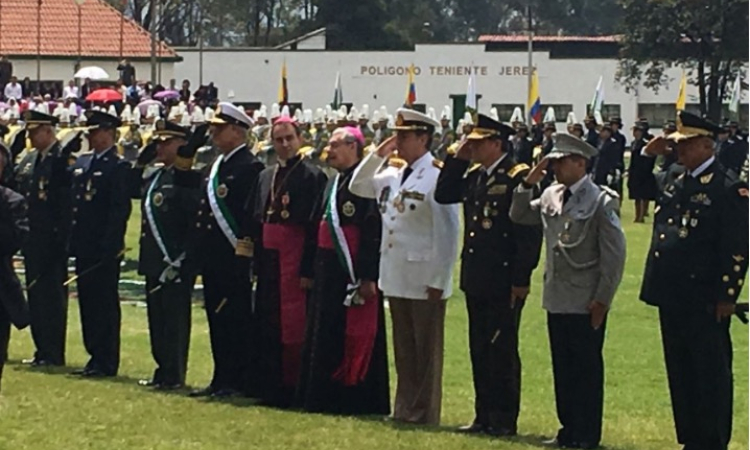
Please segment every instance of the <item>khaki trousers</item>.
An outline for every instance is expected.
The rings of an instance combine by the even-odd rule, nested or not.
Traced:
[[[397,384],[393,417],[397,420],[413,423],[439,425],[441,412],[444,339],[444,323],[447,300],[433,301],[389,297],[389,305],[392,319],[394,351],[397,379]]]

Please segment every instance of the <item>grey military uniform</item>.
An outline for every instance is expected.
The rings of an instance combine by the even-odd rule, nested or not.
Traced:
[[[603,189],[586,178],[563,206],[564,185],[556,183],[547,188],[539,199],[532,201],[533,192],[520,186],[515,191],[510,215],[513,221],[523,224],[543,224],[547,244],[544,283],[543,306],[549,313],[588,314],[587,306],[592,299],[610,306],[623,272],[626,248],[625,239],[618,216],[619,200],[615,192]]]

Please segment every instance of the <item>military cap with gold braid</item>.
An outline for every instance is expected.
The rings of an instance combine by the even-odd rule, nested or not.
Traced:
[[[470,140],[480,140],[489,138],[506,139],[510,136],[515,134],[517,131],[510,126],[495,120],[490,117],[480,113],[478,114],[476,124],[469,135],[466,138]]]
[[[58,124],[59,120],[58,118],[52,115],[46,114],[42,112],[34,110],[28,110],[23,113],[23,118],[25,125],[25,129],[31,130],[43,125],[47,125],[54,126]]]
[[[668,135],[666,138],[677,143],[686,140],[697,137],[706,137],[713,138],[718,134],[722,132],[722,127],[708,120],[691,113],[683,111],[678,111],[676,124],[677,131]]]
[[[166,141],[173,138],[181,138],[185,140],[188,140],[190,136],[190,132],[188,128],[180,126],[176,123],[162,119],[158,119],[155,124],[155,129],[152,135],[152,138],[157,141]]]
[[[399,108],[396,112],[397,115],[395,125],[392,129],[398,131],[425,131],[431,133],[441,125],[434,119],[418,111],[406,108]]]

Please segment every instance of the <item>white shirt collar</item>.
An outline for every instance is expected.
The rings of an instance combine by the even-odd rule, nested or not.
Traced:
[[[428,151],[426,153],[416,160],[410,165],[408,167],[411,167],[413,171],[414,170],[415,170],[423,165],[425,165],[430,164],[433,158],[432,154]],[[407,166],[404,166],[405,169]]]
[[[245,145],[244,143],[234,149],[223,157],[223,161],[225,162],[227,161],[233,156],[241,149],[246,146]]]
[[[500,163],[506,158],[507,154],[508,153],[504,153],[488,168],[486,169],[485,170],[483,166],[482,169],[485,173],[489,174],[493,173],[493,172]]]
[[[109,152],[110,152],[111,148],[108,149],[100,153],[98,153],[94,152],[94,156],[97,160],[101,158]]]
[[[571,194],[571,195],[576,193],[576,191],[580,189],[583,184],[585,183],[587,176],[584,176],[575,183],[566,189],[570,190]]]
[[[712,156],[694,170],[689,172],[689,175],[693,177],[693,178],[697,178],[699,176],[714,162],[716,156]]]

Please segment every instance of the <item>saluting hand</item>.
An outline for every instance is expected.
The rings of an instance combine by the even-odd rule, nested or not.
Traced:
[[[471,141],[467,139],[463,139],[459,145],[456,151],[455,158],[467,161],[471,159],[471,155],[473,146]]]
[[[607,305],[604,304],[595,300],[590,302],[587,308],[590,313],[591,319],[591,325],[594,330],[598,330],[601,326],[606,316],[608,309]]]
[[[671,152],[670,147],[670,143],[665,137],[661,136],[657,136],[650,140],[643,149],[643,151],[646,155],[653,156],[665,155]]]
[[[524,180],[525,183],[531,185],[535,185],[541,181],[545,176],[547,172],[546,169],[548,167],[550,159],[548,157],[544,157],[538,164],[533,167]]]
[[[387,157],[396,150],[396,135],[394,134],[379,144],[376,150],[376,154],[382,158],[386,158]]]

